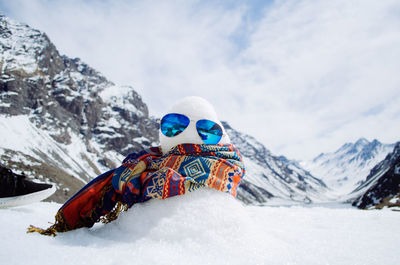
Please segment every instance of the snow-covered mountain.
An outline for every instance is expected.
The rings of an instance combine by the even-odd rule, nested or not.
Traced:
[[[147,107],[136,92],[130,87],[117,86],[108,80],[98,72],[79,60],[61,56],[46,34],[0,15],[0,138],[0,153],[1,163],[20,173],[24,172],[29,176],[34,176],[42,181],[57,183],[59,189],[53,199],[63,201],[94,176],[119,164],[124,155],[152,145],[157,142],[157,123],[149,117]]]
[[[248,203],[263,203],[270,199],[287,200],[308,203],[327,199],[323,195],[326,191],[326,185],[320,180],[314,177],[297,163],[289,160],[282,156],[275,156],[262,144],[253,137],[235,130],[225,122],[223,124],[232,141],[239,149],[243,157],[246,168],[246,177],[238,190],[238,198]]]
[[[372,169],[364,182],[351,193],[351,197],[358,197],[353,203],[353,206],[356,206],[360,208],[367,208],[373,206],[380,208],[384,206],[400,206],[400,141],[395,146],[393,151],[387,155],[385,159],[378,164]]]
[[[332,189],[335,194],[340,197],[347,195],[363,182],[373,167],[384,159],[386,155],[392,151],[394,147],[394,144],[382,144],[376,139],[370,142],[363,137],[354,143],[346,143],[336,151],[332,153],[322,153],[311,161],[302,163],[302,166],[311,172],[314,176],[323,180],[330,189]]]
[[[23,173],[45,182],[57,183],[58,190],[52,199],[62,203],[91,179],[101,173],[117,166],[128,153],[158,144],[158,129],[154,118],[149,117],[147,106],[132,88],[115,85],[101,74],[80,60],[61,56],[46,34],[0,15],[0,138],[0,162],[17,173]],[[238,198],[247,203],[263,203],[272,198],[303,202],[317,201],[325,188],[324,183],[312,176],[297,164],[283,157],[274,156],[260,143],[250,136],[238,132],[225,123],[229,136],[242,152],[247,170],[247,175],[238,192]]]

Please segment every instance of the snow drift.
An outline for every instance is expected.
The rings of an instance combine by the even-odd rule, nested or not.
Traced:
[[[3,240],[0,249],[0,257],[5,258],[8,264],[111,264],[286,264],[352,264],[398,264],[397,246],[400,239],[400,228],[398,224],[398,213],[391,211],[361,211],[341,205],[314,206],[266,207],[245,206],[228,195],[210,190],[201,190],[196,192],[163,200],[154,200],[136,205],[113,222],[105,225],[99,223],[90,229],[83,229],[59,234],[56,238],[33,234],[25,234],[26,228],[31,224],[47,227],[61,205],[53,203],[39,203],[28,206],[4,210],[0,210],[0,236]]]

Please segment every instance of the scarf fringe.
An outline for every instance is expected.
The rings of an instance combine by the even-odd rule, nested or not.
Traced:
[[[127,211],[129,207],[128,204],[125,204],[120,201],[118,201],[116,205],[111,212],[110,212],[105,215],[100,217],[100,221],[105,224],[106,224],[113,221],[117,219],[120,213],[124,211]]]
[[[44,229],[30,225],[27,230],[27,233],[32,233],[36,232],[41,234],[44,235],[51,236],[55,237],[57,232],[65,232],[70,230],[67,225],[63,216],[60,212],[58,212],[55,217],[55,223],[48,228],[46,229]]]
[[[44,235],[51,236],[55,237],[57,232],[58,232],[56,228],[53,226],[50,227],[46,229],[44,229],[30,225],[27,230],[27,233],[32,233],[36,232],[41,234]]]
[[[53,225],[46,229],[41,228],[31,225],[27,228],[27,233],[34,233],[36,232],[42,235],[51,236],[55,237],[57,234],[57,232],[65,232],[71,230],[67,228],[66,223],[62,220],[65,220],[61,217],[63,216],[58,213],[56,216],[56,221]],[[118,201],[116,205],[111,212],[110,212],[105,215],[100,217],[100,221],[105,224],[106,224],[113,221],[117,219],[120,213],[129,209],[128,205]]]

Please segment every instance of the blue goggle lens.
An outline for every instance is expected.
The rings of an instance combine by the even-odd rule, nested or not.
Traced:
[[[171,113],[164,116],[161,121],[161,131],[165,136],[169,137],[173,137],[178,135],[184,131],[188,126],[191,120],[187,116],[180,114],[175,113]],[[220,125],[214,122],[209,120],[204,119],[196,121],[196,128],[198,133],[202,140],[206,144],[217,144],[222,137],[223,133],[222,129]]]
[[[184,115],[175,113],[171,113],[164,116],[161,121],[161,130],[164,135],[168,137],[173,137],[178,135],[184,131],[188,126],[190,122],[190,119]]]
[[[221,126],[214,122],[209,120],[198,120],[196,123],[196,128],[198,132],[199,135],[205,144],[217,144],[220,140],[221,139],[223,134]]]

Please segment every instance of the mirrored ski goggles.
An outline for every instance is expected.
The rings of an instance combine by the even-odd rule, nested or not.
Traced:
[[[160,123],[161,131],[165,136],[169,137],[173,137],[178,135],[184,131],[188,126],[191,120],[186,116],[182,114],[175,113],[171,113],[166,115],[162,118]],[[223,133],[222,129],[220,125],[210,120],[205,119],[201,119],[196,122],[196,128],[199,135],[202,140],[205,144],[217,144],[222,137]]]

